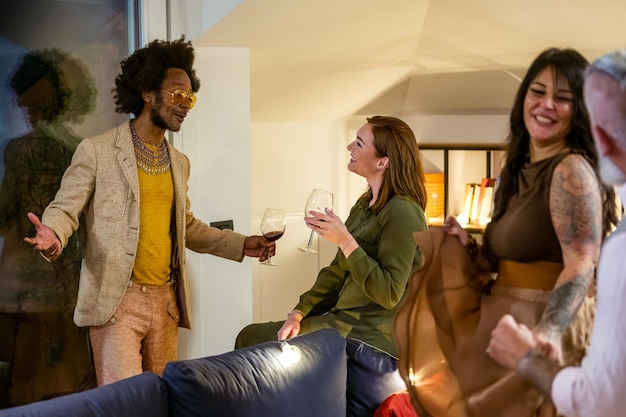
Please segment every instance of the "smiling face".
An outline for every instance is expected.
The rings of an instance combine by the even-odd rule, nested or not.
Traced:
[[[150,119],[153,124],[160,128],[176,132],[180,129],[189,109],[189,100],[184,100],[178,104],[172,104],[171,99],[171,95],[163,91],[159,90],[154,93],[152,100],[150,111]],[[184,70],[176,68],[171,68],[167,71],[165,79],[161,85],[161,89],[170,92],[180,89],[192,94],[192,89],[190,80],[187,74]]]
[[[371,124],[365,123],[357,132],[356,139],[347,146],[349,152],[351,157],[348,167],[350,171],[369,179],[378,175],[382,177],[387,157],[379,157],[374,142],[374,138]]]
[[[559,142],[564,142],[571,129],[573,109],[573,94],[565,79],[556,78],[551,67],[547,67],[532,81],[525,96],[523,113],[526,128],[534,145],[540,147],[553,145]]]

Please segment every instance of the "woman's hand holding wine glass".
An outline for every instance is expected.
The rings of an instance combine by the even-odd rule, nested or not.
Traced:
[[[302,252],[314,254],[319,253],[311,247],[312,243],[315,230],[319,233],[319,228],[314,228],[309,225],[308,219],[315,218],[313,212],[324,213],[325,209],[333,210],[333,195],[331,192],[324,190],[315,188],[309,196],[306,203],[304,212],[305,216],[305,221],[307,221],[307,226],[312,229],[307,246],[297,248]]]
[[[337,245],[345,254],[348,245],[354,238],[341,219],[330,209],[325,209],[324,212],[311,211],[312,217],[306,217],[305,221],[307,225],[312,231],[316,232],[326,240]],[[351,253],[354,249],[353,247],[349,252]]]
[[[265,210],[261,223],[261,232],[266,239],[273,242],[283,236],[286,228],[286,219],[284,210],[280,209],[269,208]],[[276,266],[277,264],[272,263],[270,256],[265,262],[260,263],[264,265]]]

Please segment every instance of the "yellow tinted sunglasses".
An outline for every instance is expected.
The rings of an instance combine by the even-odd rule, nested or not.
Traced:
[[[183,100],[187,100],[189,103],[189,109],[191,109],[195,106],[196,98],[195,94],[186,92],[185,90],[178,89],[173,92],[165,91],[167,90],[162,90],[162,91],[171,95],[171,104],[176,105],[182,104]]]

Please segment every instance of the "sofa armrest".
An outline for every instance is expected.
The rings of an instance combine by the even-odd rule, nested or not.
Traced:
[[[168,396],[167,387],[163,380],[153,373],[149,372],[144,373],[111,384],[81,392],[12,408],[0,410],[0,417],[134,417],[141,416],[168,417]]]
[[[282,361],[281,342],[269,342],[210,357],[167,363],[163,376],[170,390],[170,413],[171,417],[214,416],[245,417],[297,416],[302,417],[345,417],[347,364],[344,338],[334,329],[325,329],[296,337],[288,341],[289,345],[299,349],[301,357],[295,364]]]
[[[397,368],[397,359],[387,354],[373,348],[366,344],[354,339],[348,339],[346,348],[348,360],[347,377],[347,417],[371,417],[383,401],[390,395],[399,391],[406,390],[406,386]]]

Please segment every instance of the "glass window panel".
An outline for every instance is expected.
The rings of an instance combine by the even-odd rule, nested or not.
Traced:
[[[122,122],[128,116],[116,114],[111,91],[122,59],[128,56],[130,45],[136,45],[134,1],[124,0],[21,0],[2,2],[3,23],[0,27],[0,146],[2,153],[0,172],[0,408],[29,403],[95,387],[95,378],[86,328],[77,328],[72,319],[77,294],[79,270],[85,243],[82,228],[72,237],[61,258],[53,264],[47,263],[23,241],[24,236],[34,236],[34,229],[25,216],[29,210],[40,216],[54,195],[76,147],[82,138],[97,134]]]

